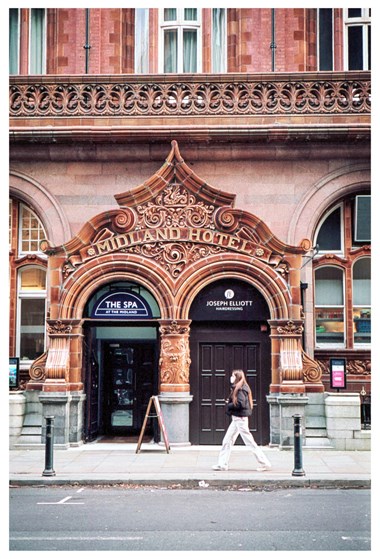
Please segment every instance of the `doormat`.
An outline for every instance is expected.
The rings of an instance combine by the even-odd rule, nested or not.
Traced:
[[[130,444],[135,443],[137,444],[139,437],[138,435],[134,436],[105,436],[97,440],[97,443],[106,443],[110,444],[111,443],[115,444],[119,443],[124,444]],[[143,443],[148,443],[152,440],[152,436],[147,435],[143,437]]]

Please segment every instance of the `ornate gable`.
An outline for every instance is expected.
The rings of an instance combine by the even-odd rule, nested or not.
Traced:
[[[120,208],[98,215],[87,223],[76,237],[63,246],[54,248],[45,243],[44,251],[56,254],[64,251],[67,258],[64,269],[64,277],[84,262],[107,253],[118,252],[130,253],[154,260],[174,279],[178,278],[185,267],[204,258],[220,253],[237,252],[259,259],[276,268],[279,273],[287,274],[287,267],[284,257],[286,253],[305,253],[311,246],[309,241],[305,240],[297,247],[286,245],[274,236],[266,225],[254,215],[233,208],[235,195],[220,191],[203,182],[186,164],[180,154],[177,143],[173,140],[171,151],[161,169],[147,181],[137,188],[115,196]]]

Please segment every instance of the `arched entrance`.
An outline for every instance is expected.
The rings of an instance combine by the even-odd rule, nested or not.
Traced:
[[[158,325],[157,320],[160,316],[159,308],[155,299],[147,289],[137,283],[129,281],[119,281],[105,284],[93,294],[87,303],[84,312],[84,343],[83,350],[86,402],[84,418],[85,441],[91,441],[102,435],[129,437],[136,435],[140,432],[149,400],[158,390]],[[154,435],[151,430],[148,435]]]
[[[243,369],[252,390],[254,401],[253,415],[250,419],[250,430],[259,444],[267,444],[269,440],[269,408],[266,398],[271,380],[269,327],[267,322],[270,317],[268,306],[264,298],[255,287],[243,281],[230,278],[214,282],[205,287],[195,298],[190,309],[191,326],[190,341],[190,383],[194,400],[190,406],[190,441],[194,444],[220,444],[230,421],[225,412],[225,400],[229,392],[229,379],[231,371],[238,368]]]
[[[296,247],[281,242],[258,217],[233,207],[234,196],[217,190],[203,182],[182,159],[177,144],[173,141],[172,149],[163,166],[150,180],[130,191],[115,196],[119,208],[101,213],[86,223],[75,237],[63,245],[54,247],[47,240],[42,245],[47,254],[50,279],[48,326],[49,348],[31,367],[28,389],[41,391],[39,398],[47,413],[60,413],[61,426],[55,433],[61,444],[76,444],[83,438],[83,419],[89,438],[102,431],[130,433],[139,429],[144,401],[150,393],[151,387],[143,394],[127,392],[139,373],[131,367],[131,354],[138,356],[138,370],[142,369],[144,356],[151,351],[138,345],[153,339],[158,347],[158,334],[144,337],[142,324],[159,330],[159,355],[155,374],[146,380],[159,395],[170,444],[189,444],[189,410],[196,392],[198,403],[194,402],[193,420],[199,412],[199,401],[203,402],[203,425],[197,435],[194,429],[191,442],[220,442],[223,431],[224,411],[219,403],[227,394],[226,376],[235,365],[246,369],[257,400],[253,428],[260,444],[268,441],[268,415],[265,398],[269,391],[271,411],[270,440],[275,445],[287,440],[292,426],[286,420],[308,400],[298,397],[308,390],[323,391],[317,364],[302,351],[303,314],[300,290],[300,271],[303,256],[311,247],[306,238]],[[227,320],[225,310],[222,319],[207,315],[196,307],[204,294],[212,293],[212,289],[222,289],[214,294],[216,302],[228,291],[239,294],[240,301],[249,296],[261,311],[246,318]],[[159,312],[139,317],[117,312],[126,302],[133,311],[133,301],[142,309],[148,296],[154,297]],[[126,281],[135,283],[124,287],[129,293],[129,299],[117,300],[108,285]],[[132,403],[105,404],[105,400],[118,395],[119,386],[128,401],[138,399],[137,409]],[[118,378],[119,360],[127,363]],[[210,396],[215,405],[212,412],[206,402]],[[87,411],[83,417],[84,405],[96,407]],[[102,317],[93,309],[107,311]],[[151,352],[149,359],[150,365],[156,359]],[[142,297],[137,304],[131,295]],[[97,388],[97,380],[103,382],[102,389]],[[206,371],[213,366],[211,377]],[[233,286],[222,281],[235,281]]]

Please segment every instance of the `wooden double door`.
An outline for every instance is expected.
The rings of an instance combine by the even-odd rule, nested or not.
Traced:
[[[225,400],[230,392],[230,377],[232,369],[242,369],[245,373],[252,392],[254,404],[253,413],[249,420],[250,429],[257,443],[263,446],[269,442],[269,406],[266,399],[271,378],[270,363],[270,341],[268,332],[262,332],[259,323],[239,323],[229,326],[212,323],[208,324],[199,324],[193,323],[191,328],[190,345],[191,358],[190,383],[193,399],[190,409],[190,441],[194,444],[220,445],[231,419],[226,414]]]

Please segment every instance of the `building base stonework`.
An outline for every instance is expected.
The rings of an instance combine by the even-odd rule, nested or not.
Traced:
[[[43,418],[47,417],[54,417],[54,445],[58,445],[62,448],[68,448],[70,445],[70,404],[72,396],[70,392],[41,392],[39,396],[40,401],[43,407]],[[44,419],[43,419],[41,437],[41,442],[45,444],[46,440],[46,424]]]
[[[169,393],[160,394],[159,399],[165,426],[167,433],[169,444],[173,446],[188,446],[191,444],[189,440],[189,406],[194,397],[187,392],[181,393],[177,392]],[[161,437],[161,442],[163,442],[162,435]]]
[[[325,393],[325,408],[327,435],[335,449],[340,450],[370,450],[371,446],[371,431],[361,431],[361,411],[360,395],[355,393]]]
[[[293,416],[297,414],[301,415],[302,419],[301,423],[302,427],[302,433],[304,433],[305,421],[305,407],[308,402],[308,397],[302,394],[280,394],[267,395],[267,400],[270,407],[270,446],[277,446],[281,449],[291,449],[294,445],[294,421]]]
[[[17,392],[13,393],[10,393],[9,398],[9,448],[12,448],[19,438],[22,431],[26,408],[26,398],[23,392]]]

